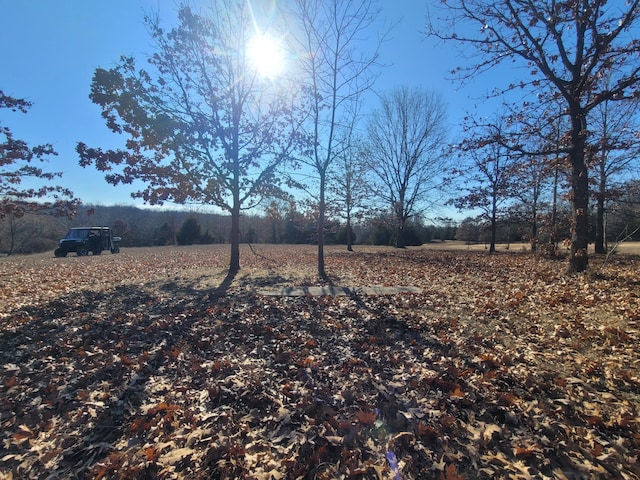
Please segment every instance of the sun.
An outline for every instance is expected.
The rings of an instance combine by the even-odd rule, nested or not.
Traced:
[[[254,70],[261,76],[270,79],[274,79],[283,73],[285,69],[285,52],[281,41],[277,38],[267,33],[258,33],[247,43],[247,55],[249,63]]]

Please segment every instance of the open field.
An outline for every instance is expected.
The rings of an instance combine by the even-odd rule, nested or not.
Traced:
[[[327,270],[334,285],[350,287],[351,296],[262,296],[257,291],[295,286],[320,286],[315,274],[315,246],[242,246],[242,272],[222,291],[229,246],[168,247],[124,250],[118,255],[54,258],[52,254],[0,258],[0,478],[77,478],[168,479],[181,478],[310,479],[611,478],[640,479],[640,403],[640,288],[638,256],[621,253],[607,259],[594,257],[589,275],[565,276],[566,263],[522,254],[519,244],[490,257],[478,246],[433,245],[399,251],[380,247],[361,247],[351,254],[338,247],[327,248]],[[359,287],[416,287],[419,292],[366,296]]]
[[[483,251],[488,249],[488,244],[480,243],[470,245],[464,242],[458,241],[447,241],[443,242],[435,241],[420,248],[433,249],[456,250]],[[622,242],[618,244],[610,244],[609,248],[613,249],[615,247],[615,254],[625,254],[640,255],[640,242]],[[501,244],[497,244],[496,248],[498,252],[525,252],[530,251],[530,245],[527,243],[522,243]],[[561,246],[559,249],[561,253],[567,253],[568,249]],[[589,252],[593,254],[593,245],[590,245]]]

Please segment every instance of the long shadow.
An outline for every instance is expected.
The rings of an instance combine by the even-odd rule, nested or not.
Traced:
[[[335,286],[335,284],[334,282],[326,272],[322,272],[319,276],[320,280],[324,283],[328,284],[330,286]]]
[[[236,279],[236,285],[243,287],[257,289],[255,288],[271,287],[277,285],[284,285],[290,283],[290,279],[282,276],[275,273],[271,273],[265,276],[253,276],[248,279]]]
[[[343,397],[344,405],[335,399],[341,385],[333,383],[332,376],[326,376],[323,368],[312,369],[313,375],[306,376],[304,368],[299,368],[297,375],[314,388],[309,405],[299,402],[300,408],[308,408],[304,415],[347,419],[357,409],[375,408],[378,420],[372,429],[379,438],[392,438],[397,433],[418,428],[410,423],[401,413],[409,404],[409,399],[403,391],[397,390],[397,380],[392,382],[393,365],[385,363],[395,354],[401,363],[411,357],[420,358],[426,347],[447,356],[451,354],[450,347],[423,333],[419,326],[410,324],[393,311],[392,305],[386,300],[378,302],[376,298],[361,294],[356,290],[346,290],[356,309],[347,309],[361,314],[354,318],[356,325],[354,331],[359,331],[359,327],[364,327],[364,335],[340,335],[340,330],[347,327],[335,327],[321,321],[322,311],[330,300],[320,297],[298,297],[294,302],[308,303],[310,310],[318,309],[318,315],[306,320],[293,319],[290,328],[308,328],[307,334],[316,335],[322,350],[325,335],[333,338],[335,348],[318,356],[331,364],[332,369],[343,370],[361,369],[363,380],[361,384],[355,379],[359,374],[350,374],[354,386],[345,390],[348,396],[351,392],[353,397]],[[455,389],[457,384],[451,373],[443,371],[437,381],[440,388]],[[323,465],[308,464],[305,478],[318,478]],[[330,449],[326,462],[339,464],[340,460],[339,451]],[[357,442],[347,434],[344,442]],[[408,349],[415,350],[415,355],[404,355]],[[411,455],[416,459],[422,454],[414,450]],[[327,315],[332,316],[337,312],[333,308]],[[283,311],[279,318],[286,318],[287,311]],[[333,385],[335,390],[328,390],[325,385]],[[316,389],[315,383],[327,381]],[[367,399],[363,408],[363,398]],[[371,353],[378,348],[378,353]]]
[[[128,410],[127,406],[138,407],[142,404],[143,398],[144,386],[159,369],[171,352],[200,317],[192,314],[188,316],[187,320],[180,324],[176,332],[165,332],[162,338],[164,344],[149,361],[146,368],[140,371],[132,378],[115,403],[103,413],[92,433],[85,436],[82,442],[69,452],[60,468],[65,468],[65,463],[71,466],[77,465],[77,461],[87,457],[96,449],[104,455],[108,450],[102,452],[104,443],[111,444],[121,437],[123,426],[127,424]],[[230,271],[220,285],[214,290],[208,294],[208,300],[211,304],[224,296],[232,284],[236,274]],[[179,289],[172,294],[178,294],[183,290],[183,294],[187,292],[193,294],[194,289]],[[177,309],[183,313],[181,308]]]
[[[397,318],[397,316],[389,313],[387,309],[377,309],[372,307],[364,300],[362,295],[355,289],[350,289],[344,288],[349,297],[359,308],[372,314],[384,325],[379,324],[369,326],[373,333],[378,333],[382,326],[385,326],[385,333],[391,333],[397,340],[401,337],[407,337],[416,342],[417,347],[422,347],[427,346],[444,350],[443,344],[427,341],[419,331],[409,326],[406,321]]]
[[[216,289],[209,293],[208,297],[210,301],[215,301],[219,299],[225,295],[233,283],[235,278],[236,278],[237,272],[229,271],[221,283]]]
[[[82,291],[37,307],[26,307],[13,313],[14,319],[25,319],[16,328],[0,330],[0,364],[12,366],[10,370],[0,371],[0,412],[4,431],[0,438],[10,440],[20,434],[20,424],[34,431],[42,430],[56,417],[66,425],[65,432],[78,441],[67,447],[55,469],[49,472],[45,478],[85,478],[96,463],[108,455],[130,422],[133,413],[145,400],[145,387],[169,356],[173,348],[183,340],[196,321],[204,316],[202,305],[214,303],[224,296],[233,282],[235,275],[229,273],[214,291],[197,289],[194,285],[179,286],[171,282],[159,287],[172,296],[160,298],[141,287],[121,286],[110,292]],[[86,417],[81,421],[77,418],[86,406],[87,395],[100,389],[107,385],[109,396],[102,410],[98,408],[94,418]],[[18,457],[27,453],[17,444],[9,451]],[[35,409],[28,405],[42,403],[45,408]]]

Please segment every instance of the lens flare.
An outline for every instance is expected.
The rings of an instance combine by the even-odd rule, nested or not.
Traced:
[[[273,79],[282,74],[285,68],[285,52],[281,41],[277,38],[267,33],[258,33],[247,43],[247,56],[250,64],[260,76]]]

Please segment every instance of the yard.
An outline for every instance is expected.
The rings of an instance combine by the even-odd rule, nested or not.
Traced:
[[[628,248],[606,259],[594,256],[588,275],[566,276],[566,262],[530,256],[517,244],[490,256],[481,247],[439,245],[399,250],[381,247],[327,248],[327,270],[335,286],[350,287],[349,296],[269,296],[263,292],[293,286],[317,286],[315,246],[242,246],[242,270],[228,290],[220,291],[229,255],[228,246],[164,247],[124,250],[118,255],[54,258],[52,254],[0,258],[0,478],[244,479],[321,479],[640,478],[640,357],[638,353],[640,309],[639,258]],[[360,287],[414,287],[417,292],[370,296]]]

